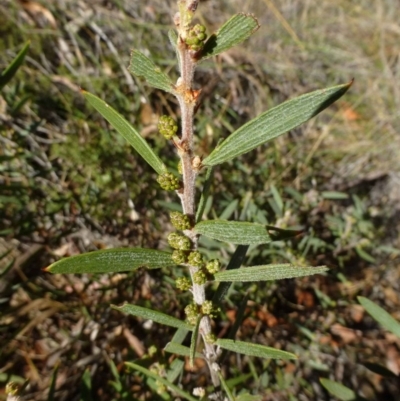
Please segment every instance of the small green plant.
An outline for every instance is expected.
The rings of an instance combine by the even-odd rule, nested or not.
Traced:
[[[318,90],[288,101],[263,113],[241,127],[221,142],[204,159],[197,153],[194,144],[194,117],[200,105],[201,90],[194,87],[194,74],[196,66],[204,60],[217,55],[246,40],[258,29],[258,22],[252,15],[238,14],[229,19],[217,32],[210,35],[204,26],[193,22],[199,0],[178,0],[178,12],[174,19],[176,31],[170,31],[169,38],[176,51],[180,75],[176,83],[146,56],[137,50],[132,51],[130,70],[135,76],[142,77],[152,87],[163,90],[177,99],[181,113],[179,122],[168,116],[161,116],[158,126],[161,135],[175,146],[177,153],[177,173],[168,170],[161,158],[129,123],[126,119],[105,102],[93,94],[83,91],[85,98],[132,146],[155,171],[158,175],[157,181],[163,189],[175,192],[181,201],[182,211],[170,213],[171,222],[176,230],[168,235],[168,242],[173,251],[137,248],[107,249],[60,260],[49,266],[46,270],[52,273],[110,273],[135,270],[141,267],[152,269],[175,266],[180,266],[182,274],[176,281],[176,288],[181,291],[190,291],[193,300],[184,308],[186,316],[185,321],[158,311],[127,303],[113,308],[123,313],[146,319],[178,329],[177,333],[167,345],[165,351],[189,358],[192,367],[196,358],[204,359],[208,368],[212,386],[185,391],[175,382],[179,376],[174,368],[174,375],[159,365],[150,367],[143,361],[127,362],[127,367],[146,376],[154,391],[162,393],[166,390],[175,396],[190,400],[202,399],[229,400],[239,399],[222,374],[222,357],[226,351],[269,359],[296,359],[295,354],[261,345],[235,340],[235,335],[243,313],[238,313],[238,320],[227,338],[217,338],[212,329],[212,321],[218,317],[224,297],[232,283],[238,283],[285,279],[323,273],[328,269],[324,266],[306,267],[301,265],[280,264],[240,267],[250,245],[266,244],[297,235],[298,231],[283,230],[270,226],[243,221],[203,220],[203,214],[210,190],[213,168],[234,159],[287,132],[312,118],[342,96],[350,88],[351,83]],[[238,246],[226,267],[217,259],[207,260],[198,247],[200,235]],[[196,178],[203,175],[204,182],[199,199],[196,195]],[[206,288],[216,281],[219,285],[212,296],[206,296]],[[182,345],[186,335],[191,332],[189,347]],[[178,364],[179,370],[183,369],[183,364]]]

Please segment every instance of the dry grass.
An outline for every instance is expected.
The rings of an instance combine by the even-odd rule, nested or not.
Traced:
[[[311,263],[329,263],[333,276],[250,290],[260,307],[253,305],[240,336],[293,351],[300,355],[298,363],[269,365],[254,361],[258,376],[246,360],[236,372],[237,360],[232,359],[226,372],[229,377],[253,371],[253,377],[240,385],[262,392],[264,400],[329,400],[318,380],[321,376],[340,381],[359,392],[367,399],[396,400],[399,381],[385,379],[364,369],[363,362],[372,360],[400,373],[400,343],[366,318],[355,303],[355,295],[364,295],[378,301],[399,319],[400,269],[398,254],[376,252],[382,244],[400,249],[400,97],[399,74],[400,10],[396,0],[325,1],[295,0],[220,1],[210,0],[199,8],[199,19],[213,31],[234,12],[254,12],[262,27],[245,45],[200,66],[198,81],[207,85],[203,112],[198,118],[200,149],[207,154],[218,136],[224,136],[245,121],[274,104],[308,91],[356,79],[347,97],[302,128],[243,159],[231,168],[217,172],[213,213],[219,215],[232,200],[239,200],[238,214],[249,191],[255,210],[267,211],[265,216],[314,227],[317,234],[331,246],[304,255],[299,244],[290,244],[278,250],[286,257],[305,258]],[[0,220],[4,229],[1,247],[14,251],[0,262],[4,267],[12,263],[10,271],[1,277],[0,352],[0,380],[30,380],[25,400],[46,400],[54,368],[59,366],[55,400],[79,400],[81,376],[87,368],[92,377],[94,399],[109,400],[123,398],[110,384],[113,361],[133,399],[156,399],[137,377],[124,376],[123,362],[139,357],[154,343],[161,349],[173,333],[154,325],[148,330],[142,323],[110,311],[107,305],[128,300],[179,315],[184,296],[176,295],[171,278],[176,272],[155,272],[113,277],[67,277],[45,275],[40,269],[58,257],[105,247],[127,245],[165,247],[164,233],[169,230],[164,205],[156,201],[165,197],[153,183],[154,175],[130,151],[123,141],[111,135],[105,122],[85,105],[79,93],[80,86],[104,97],[136,125],[173,167],[173,149],[167,149],[154,130],[158,114],[176,111],[176,103],[159,92],[153,92],[126,72],[131,47],[151,52],[158,63],[175,75],[167,34],[176,1],[37,1],[0,0],[0,69],[10,61],[25,40],[32,39],[31,51],[21,72],[0,96],[1,156],[5,156],[0,173],[1,190],[14,201],[0,204]],[[275,216],[271,206],[270,184],[275,184],[282,193],[289,187],[307,195],[299,204],[285,194],[290,216]],[[342,191],[359,197],[365,210],[358,215],[353,201],[336,202],[322,197],[322,191]],[[370,264],[355,253],[357,243],[369,241],[367,249],[376,259]],[[202,365],[195,374],[186,369],[183,382],[204,384]],[[226,321],[234,314],[242,295],[236,292],[227,306]],[[332,234],[328,228],[345,221],[347,235]],[[254,252],[250,257],[258,261],[266,255]],[[218,325],[219,334],[227,330],[227,322]]]

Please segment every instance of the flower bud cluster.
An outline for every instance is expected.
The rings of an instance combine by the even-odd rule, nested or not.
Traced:
[[[203,270],[199,270],[193,274],[193,282],[198,285],[205,285],[208,280],[207,275]]]
[[[159,131],[165,138],[169,140],[170,139],[177,134],[178,126],[174,119],[170,116],[164,115],[162,116],[161,116],[158,122],[158,126],[157,126]]]
[[[207,315],[211,317],[216,317],[217,313],[219,313],[220,312],[220,308],[215,306],[210,300],[205,300],[201,306],[201,310],[202,314]]]
[[[178,265],[184,264],[187,263],[188,255],[188,253],[184,251],[180,250],[174,250],[171,257],[174,262]]]
[[[188,291],[191,287],[192,285],[190,279],[189,279],[186,277],[178,277],[176,280],[176,287],[181,290],[184,291]]]
[[[220,271],[221,267],[221,264],[219,260],[218,259],[215,259],[208,261],[205,267],[208,272],[213,275]]]
[[[186,44],[188,45],[191,50],[198,51],[202,49],[204,45],[204,43],[207,37],[206,30],[205,26],[198,24],[196,24],[189,32],[185,40]]]
[[[171,222],[176,229],[181,230],[187,230],[191,228],[191,224],[189,216],[185,214],[178,212],[171,212],[170,215]]]
[[[188,256],[188,262],[191,266],[202,267],[203,267],[204,263],[203,257],[199,251],[192,251]]]
[[[186,306],[184,311],[185,311],[187,321],[191,324],[194,325],[196,324],[198,316],[199,316],[199,309],[197,304],[193,303]]]
[[[187,250],[186,251],[191,249],[192,244],[189,238],[185,235],[174,232],[168,235],[168,242],[171,247],[178,250],[183,251]]]
[[[163,189],[168,190],[176,190],[180,188],[181,186],[180,180],[171,173],[167,172],[158,176],[157,181]]]

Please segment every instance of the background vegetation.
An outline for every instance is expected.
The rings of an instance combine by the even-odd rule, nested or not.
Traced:
[[[198,16],[211,33],[236,11],[255,13],[262,27],[245,45],[200,66],[196,79],[205,88],[197,123],[198,147],[205,156],[217,141],[260,112],[298,94],[356,79],[347,96],[308,124],[215,171],[214,196],[207,208],[208,216],[234,217],[304,230],[304,234],[294,240],[251,249],[247,258],[255,264],[267,261],[302,261],[309,264],[328,264],[330,275],[286,281],[284,285],[237,287],[229,295],[228,311],[215,330],[221,334],[229,329],[245,291],[258,306],[248,309],[240,337],[298,353],[296,364],[232,359],[230,377],[239,376],[243,388],[252,388],[267,400],[330,400],[319,381],[322,377],[339,381],[371,400],[395,400],[399,390],[400,342],[377,325],[356,302],[358,294],[371,298],[400,320],[400,219],[400,61],[399,57],[400,11],[396,0],[324,1],[265,0],[249,1],[207,1],[201,5]],[[60,1],[0,0],[0,69],[4,69],[28,39],[32,43],[24,65],[0,96],[0,303],[0,388],[9,380],[30,380],[26,400],[46,400],[54,369],[58,366],[55,400],[79,400],[83,372],[91,373],[93,399],[156,399],[138,377],[125,375],[123,363],[146,354],[151,345],[158,346],[158,358],[169,358],[161,351],[174,331],[126,317],[108,308],[110,303],[119,304],[126,300],[181,316],[185,299],[174,290],[175,271],[167,270],[108,276],[51,276],[40,269],[60,257],[113,246],[166,247],[165,233],[170,231],[167,211],[176,208],[177,199],[160,191],[153,172],[83,99],[78,89],[82,87],[106,99],[140,130],[170,165],[175,167],[174,151],[155,130],[159,114],[177,112],[175,100],[144,86],[126,71],[132,47],[147,52],[175,78],[175,58],[167,36],[176,1]],[[398,376],[387,379],[365,368],[367,362],[381,363]],[[204,386],[201,364],[194,373],[187,369],[183,381],[193,380]],[[208,252],[229,255],[233,250],[207,241]]]

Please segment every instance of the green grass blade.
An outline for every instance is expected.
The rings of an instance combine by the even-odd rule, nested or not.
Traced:
[[[163,90],[167,92],[174,93],[174,86],[168,75],[161,71],[161,69],[154,64],[152,60],[140,52],[135,49],[131,54],[131,60],[130,64],[129,69],[131,73],[138,77],[143,77],[150,86]]]
[[[121,312],[148,320],[151,320],[157,323],[163,324],[171,327],[180,328],[192,331],[194,327],[190,325],[185,322],[180,320],[176,318],[160,312],[150,309],[131,304],[125,304],[121,306],[111,305],[112,308]]]
[[[328,379],[322,378],[321,377],[320,381],[323,387],[331,394],[337,398],[342,401],[351,401],[356,399],[356,394],[352,390],[345,386],[337,382]]]
[[[251,356],[270,359],[297,359],[296,355],[288,352],[273,348],[264,346],[259,344],[255,344],[241,341],[237,341],[228,339],[218,339],[216,342],[217,345],[224,349],[234,352]]]
[[[197,319],[196,324],[192,333],[191,339],[190,350],[190,367],[193,367],[194,365],[194,361],[196,354],[197,343],[199,332],[199,328],[202,317],[200,314]]]
[[[250,282],[265,281],[285,279],[306,276],[323,273],[329,269],[325,266],[313,267],[303,267],[286,264],[279,264],[275,265],[266,265],[247,267],[234,270],[219,272],[214,275],[215,281],[226,282],[224,281],[235,282]]]
[[[218,374],[220,380],[221,384],[221,385],[227,396],[229,401],[235,401],[235,399],[227,384],[222,375],[219,371]]]
[[[257,223],[241,222],[237,221],[215,220],[206,220],[195,225],[195,231],[210,238],[225,242],[243,245],[256,245],[271,242],[271,239],[265,226]]]
[[[52,376],[49,391],[47,398],[47,401],[55,401],[56,382],[57,380],[58,370],[59,366],[57,365],[54,370]]]
[[[158,174],[162,174],[166,172],[166,167],[150,146],[130,124],[127,120],[100,98],[86,91],[81,91],[90,104],[110,123],[112,127],[118,131],[139,154]]]
[[[113,273],[127,271],[133,271],[141,267],[145,267],[151,269],[172,266],[174,265],[170,253],[156,250],[139,248],[116,248],[97,251],[70,257],[62,259],[48,266],[45,271],[52,273],[70,274],[79,273]]]
[[[80,386],[81,390],[80,401],[93,401],[92,393],[91,378],[90,370],[86,369],[82,377],[81,384]]]
[[[143,374],[148,377],[160,382],[166,386],[170,391],[179,396],[187,400],[192,401],[198,401],[198,399],[185,392],[177,386],[155,373],[154,373],[147,369],[137,364],[129,362],[126,362],[125,365],[130,368],[135,370]]]
[[[380,324],[386,329],[394,334],[400,338],[400,323],[392,317],[389,313],[372,301],[364,297],[361,296],[357,297],[359,302],[372,317]]]
[[[18,70],[22,64],[24,60],[30,45],[30,41],[28,41],[9,65],[0,75],[0,90],[2,90],[5,85],[9,82]]]
[[[211,154],[203,160],[203,166],[214,166],[232,159],[246,153],[267,142],[287,132],[312,118],[338,99],[346,93],[353,82],[315,91],[287,101],[262,114],[250,121],[234,132],[211,152]]]
[[[236,14],[231,18],[214,34],[207,40],[201,54],[201,60],[217,55],[231,48],[232,47],[241,43],[251,36],[259,27],[258,22],[254,16],[243,14]]]
[[[245,258],[247,251],[249,247],[248,245],[239,245],[236,249],[230,260],[228,265],[225,271],[236,270],[234,269],[239,269],[243,262]],[[212,302],[220,304],[228,291],[232,283],[230,282],[221,282],[218,287],[214,294]]]

